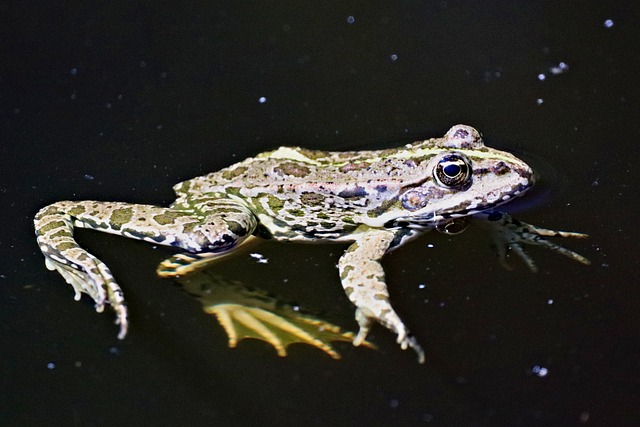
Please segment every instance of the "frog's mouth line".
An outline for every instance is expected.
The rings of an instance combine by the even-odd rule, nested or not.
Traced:
[[[427,212],[410,216],[399,217],[389,221],[385,224],[385,228],[397,228],[395,227],[420,229],[427,228],[432,228],[440,224],[451,220],[470,216],[496,208],[511,201],[515,198],[521,196],[534,185],[532,180],[525,184],[521,184],[508,195],[495,202],[477,205],[471,208],[456,208],[454,212],[449,213]]]

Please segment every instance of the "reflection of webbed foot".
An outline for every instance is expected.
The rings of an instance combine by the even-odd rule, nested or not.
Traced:
[[[538,271],[532,258],[524,251],[523,245],[534,245],[541,246],[554,251],[583,264],[589,265],[590,261],[583,256],[548,240],[544,237],[563,237],[586,238],[587,234],[572,232],[558,231],[541,228],[525,223],[521,222],[507,214],[494,211],[484,215],[484,217],[492,229],[492,236],[494,244],[500,263],[507,269],[511,268],[506,261],[506,254],[510,248],[523,260],[532,271]]]
[[[325,352],[334,359],[340,359],[340,355],[334,350],[328,341],[353,341],[353,334],[341,332],[339,327],[317,319],[301,315],[294,318],[280,316],[260,308],[227,303],[207,306],[203,307],[207,313],[215,314],[218,320],[225,330],[229,338],[229,347],[235,348],[238,341],[247,338],[256,338],[266,341],[276,349],[278,355],[282,357],[287,356],[286,347],[294,343],[302,343],[311,345]],[[364,342],[369,346],[371,346],[368,342]]]
[[[342,332],[339,327],[308,313],[303,313],[296,307],[281,302],[262,291],[249,289],[239,283],[227,281],[206,271],[179,278],[185,290],[199,298],[205,312],[215,315],[229,337],[229,347],[235,348],[238,342],[246,338],[260,339],[272,345],[281,357],[287,356],[287,347],[295,342],[311,345],[323,351],[334,359],[340,359],[339,355],[330,344],[331,341],[354,342],[354,335],[350,332]],[[362,341],[363,346],[375,348],[370,342]]]

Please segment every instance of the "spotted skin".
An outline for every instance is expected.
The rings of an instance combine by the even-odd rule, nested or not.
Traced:
[[[73,238],[74,227],[83,227],[185,250],[162,262],[157,272],[162,276],[183,275],[229,253],[251,236],[287,241],[316,242],[346,242],[351,244],[339,261],[340,278],[346,294],[356,308],[356,319],[360,328],[353,345],[362,344],[373,324],[379,323],[397,335],[401,348],[414,348],[421,363],[425,358],[424,351],[391,306],[381,261],[385,253],[432,229],[444,230],[464,216],[481,216],[491,225],[501,259],[510,246],[533,268],[533,263],[524,252],[522,244],[542,245],[584,263],[589,262],[579,255],[548,241],[543,237],[583,237],[578,233],[556,232],[521,223],[492,209],[524,193],[533,183],[533,173],[527,164],[509,153],[486,147],[478,131],[466,125],[456,125],[444,136],[386,150],[334,152],[317,151],[296,147],[284,147],[258,155],[216,172],[174,185],[178,199],[169,207],[98,201],[58,202],[44,208],[34,217],[37,240],[48,268],[58,271],[74,289],[78,300],[83,292],[93,299],[99,312],[108,303],[116,313],[116,322],[120,325],[119,338],[124,338],[128,329],[127,309],[122,291],[105,264],[79,246]]]

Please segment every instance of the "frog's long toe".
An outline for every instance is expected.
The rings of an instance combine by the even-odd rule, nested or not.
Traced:
[[[425,361],[425,353],[422,347],[417,340],[411,333],[407,333],[403,339],[398,341],[404,351],[408,348],[412,348],[416,352],[418,359],[418,363],[423,364]]]
[[[418,362],[422,364],[425,360],[425,354],[423,349],[413,334],[408,330],[401,323],[398,333],[397,342],[403,350],[411,348],[417,353]],[[396,329],[395,327],[390,329]]]

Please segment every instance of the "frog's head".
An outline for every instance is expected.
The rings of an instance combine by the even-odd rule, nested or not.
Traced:
[[[427,163],[425,168],[426,176],[420,181],[404,188],[394,206],[382,215],[387,225],[391,224],[418,228],[429,227],[444,221],[469,215],[497,207],[522,194],[534,184],[533,171],[526,163],[509,153],[485,146],[479,132],[474,128],[463,125],[456,125],[450,129],[443,138],[429,140],[408,146],[417,158],[422,157]]]

